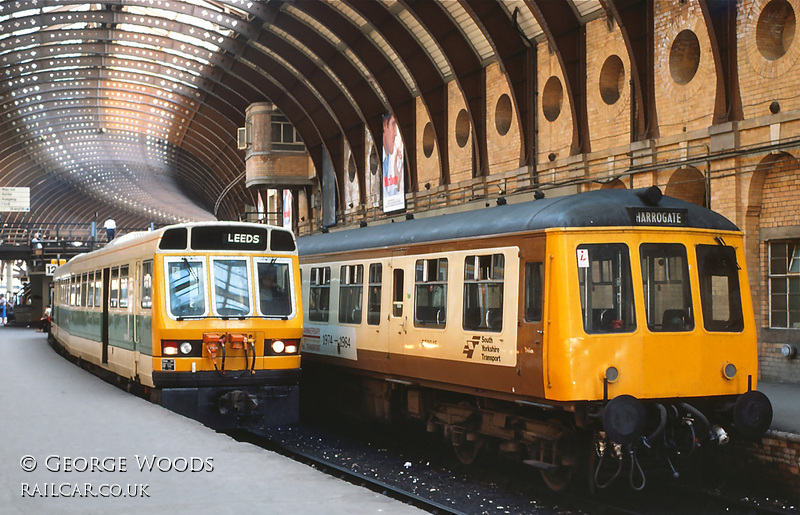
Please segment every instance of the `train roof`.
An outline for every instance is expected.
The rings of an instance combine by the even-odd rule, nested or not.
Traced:
[[[693,228],[726,231],[738,231],[737,226],[723,216],[706,208],[673,197],[663,196],[657,187],[636,190],[622,189],[597,190],[566,196],[502,205],[476,210],[319,234],[297,238],[299,255],[312,255],[472,238],[558,228],[613,227],[635,227],[648,226]]]

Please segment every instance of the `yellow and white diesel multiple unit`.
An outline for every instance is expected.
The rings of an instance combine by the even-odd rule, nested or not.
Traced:
[[[295,422],[298,418],[300,363],[299,347],[302,334],[302,308],[296,244],[292,233],[281,228],[257,224],[216,222],[174,225],[156,231],[132,233],[117,238],[101,249],[77,256],[56,270],[54,281],[54,304],[51,337],[69,354],[147,394],[153,400],[216,428],[242,428],[257,430],[267,426]]]

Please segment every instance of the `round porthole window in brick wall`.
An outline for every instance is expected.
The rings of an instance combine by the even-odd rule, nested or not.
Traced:
[[[762,56],[769,60],[775,60],[785,55],[792,43],[795,31],[795,15],[792,7],[787,0],[770,0],[759,16],[756,28],[756,41],[758,49]]]
[[[510,98],[506,93],[500,96],[497,102],[495,110],[495,123],[497,131],[501,136],[507,134],[511,126],[512,118],[512,104]]]
[[[422,147],[425,158],[430,158],[433,152],[435,141],[435,137],[433,127],[431,122],[427,122],[423,130]]]
[[[469,116],[466,110],[464,108],[457,114],[455,130],[456,142],[460,148],[465,147],[469,139],[470,133],[470,123]]]
[[[669,58],[669,66],[671,75],[674,81],[679,84],[687,84],[692,80],[696,73],[700,62],[700,45],[697,36],[691,30],[682,30],[676,37],[671,46]]]
[[[354,157],[351,153],[348,164],[348,178],[350,182],[354,182],[356,177],[356,162]]]
[[[563,88],[561,82],[558,77],[552,76],[546,81],[542,95],[542,105],[543,113],[546,119],[551,122],[555,121],[560,114],[563,97]]]
[[[624,64],[618,56],[612,55],[607,58],[601,69],[599,83],[599,88],[601,97],[604,102],[609,105],[613,105],[619,100],[624,86],[625,76]]]

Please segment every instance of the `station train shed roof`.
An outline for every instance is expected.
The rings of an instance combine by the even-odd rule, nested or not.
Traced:
[[[382,114],[396,112],[402,133],[413,135],[418,98],[431,117],[434,137],[440,149],[448,147],[447,90],[454,81],[463,95],[477,142],[482,141],[488,124],[480,78],[489,64],[498,62],[512,88],[511,101],[520,114],[521,141],[529,141],[533,129],[529,103],[531,51],[543,41],[564,57],[566,93],[578,91],[580,50],[575,44],[588,22],[603,16],[613,17],[639,53],[637,34],[647,1],[525,0],[328,0],[324,1],[242,0],[7,0],[0,4],[0,185],[31,188],[30,212],[3,214],[4,222],[81,222],[113,215],[121,228],[213,219],[234,220],[256,202],[255,193],[245,185],[244,151],[237,150],[237,129],[244,126],[245,111],[250,104],[270,101],[296,129],[319,173],[324,148],[329,153],[338,178],[346,175],[345,151],[352,152],[359,181],[363,179],[371,151],[367,142],[380,140]],[[531,150],[524,150],[520,167],[531,164]],[[486,150],[480,142],[476,156],[484,164]],[[440,168],[447,170],[446,157],[439,151]]]

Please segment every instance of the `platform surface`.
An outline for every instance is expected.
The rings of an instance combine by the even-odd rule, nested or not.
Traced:
[[[118,389],[59,356],[47,343],[45,335],[29,328],[0,327],[0,351],[4,362],[0,383],[0,514],[99,514],[168,513],[172,515],[189,514],[263,513],[292,515],[345,513],[403,515],[424,513],[418,509],[326,475],[310,467],[249,444],[237,442],[202,425]]]

